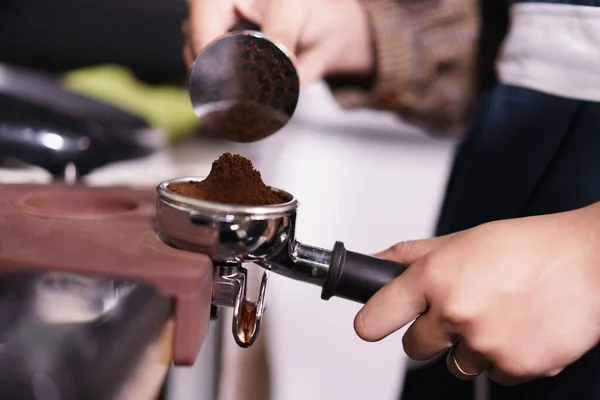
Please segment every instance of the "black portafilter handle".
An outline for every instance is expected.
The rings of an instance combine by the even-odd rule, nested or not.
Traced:
[[[364,304],[380,289],[404,272],[409,266],[346,250],[343,243],[337,241],[333,248],[328,273],[322,289],[321,298],[326,301],[335,296]]]

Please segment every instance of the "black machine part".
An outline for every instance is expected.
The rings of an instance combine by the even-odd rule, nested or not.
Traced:
[[[365,304],[377,291],[400,275],[407,269],[406,265],[346,250],[343,242],[336,242],[333,248],[327,276],[322,289],[321,299],[328,300],[334,296]]]
[[[84,176],[95,169],[111,163],[147,156],[164,146],[166,139],[164,132],[152,128],[142,119],[120,109],[66,90],[57,78],[23,69],[0,64],[0,160],[13,159],[45,169],[56,178],[62,178],[67,165],[74,165],[78,176]]]

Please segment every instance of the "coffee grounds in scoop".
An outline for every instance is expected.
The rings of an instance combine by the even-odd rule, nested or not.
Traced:
[[[209,175],[202,181],[176,182],[168,185],[168,190],[186,196],[207,201],[229,204],[254,206],[284,203],[284,199],[272,191],[264,184],[260,172],[255,169],[251,161],[237,154],[224,153],[213,163]]]

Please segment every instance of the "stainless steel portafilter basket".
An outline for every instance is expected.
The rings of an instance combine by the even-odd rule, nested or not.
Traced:
[[[300,243],[295,237],[295,224],[298,200],[291,194],[277,188],[269,188],[282,196],[285,202],[276,205],[258,206],[241,206],[202,201],[172,192],[167,188],[169,184],[177,182],[202,181],[204,177],[187,177],[162,182],[157,188],[157,219],[161,236],[166,242],[179,249],[206,254],[212,258],[215,269],[212,303],[218,307],[233,307],[234,311],[232,330],[236,341],[241,347],[249,347],[257,339],[263,312],[269,271],[322,287],[321,298],[327,300],[334,296],[364,303],[377,291],[403,272],[407,266],[346,250],[343,243],[336,242],[331,251]],[[258,301],[253,302],[246,298],[247,270],[241,265],[246,262],[251,262],[265,268],[261,282]]]

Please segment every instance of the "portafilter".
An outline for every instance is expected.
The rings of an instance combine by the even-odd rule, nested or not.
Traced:
[[[233,307],[233,335],[238,345],[249,348],[258,337],[265,301],[265,294],[270,271],[293,279],[322,287],[321,298],[326,301],[335,296],[364,304],[375,292],[406,270],[408,266],[346,250],[342,242],[336,242],[331,251],[304,244],[296,240],[295,233],[296,214],[299,203],[293,195],[280,189],[268,187],[285,201],[281,204],[258,206],[241,206],[204,201],[182,195],[169,190],[169,184],[179,182],[202,181],[204,178],[187,177],[161,182],[157,188],[157,220],[161,238],[173,247],[210,256],[215,267],[212,297],[212,304],[218,307]],[[246,299],[247,270],[241,264],[251,262],[264,268],[257,302]]]

